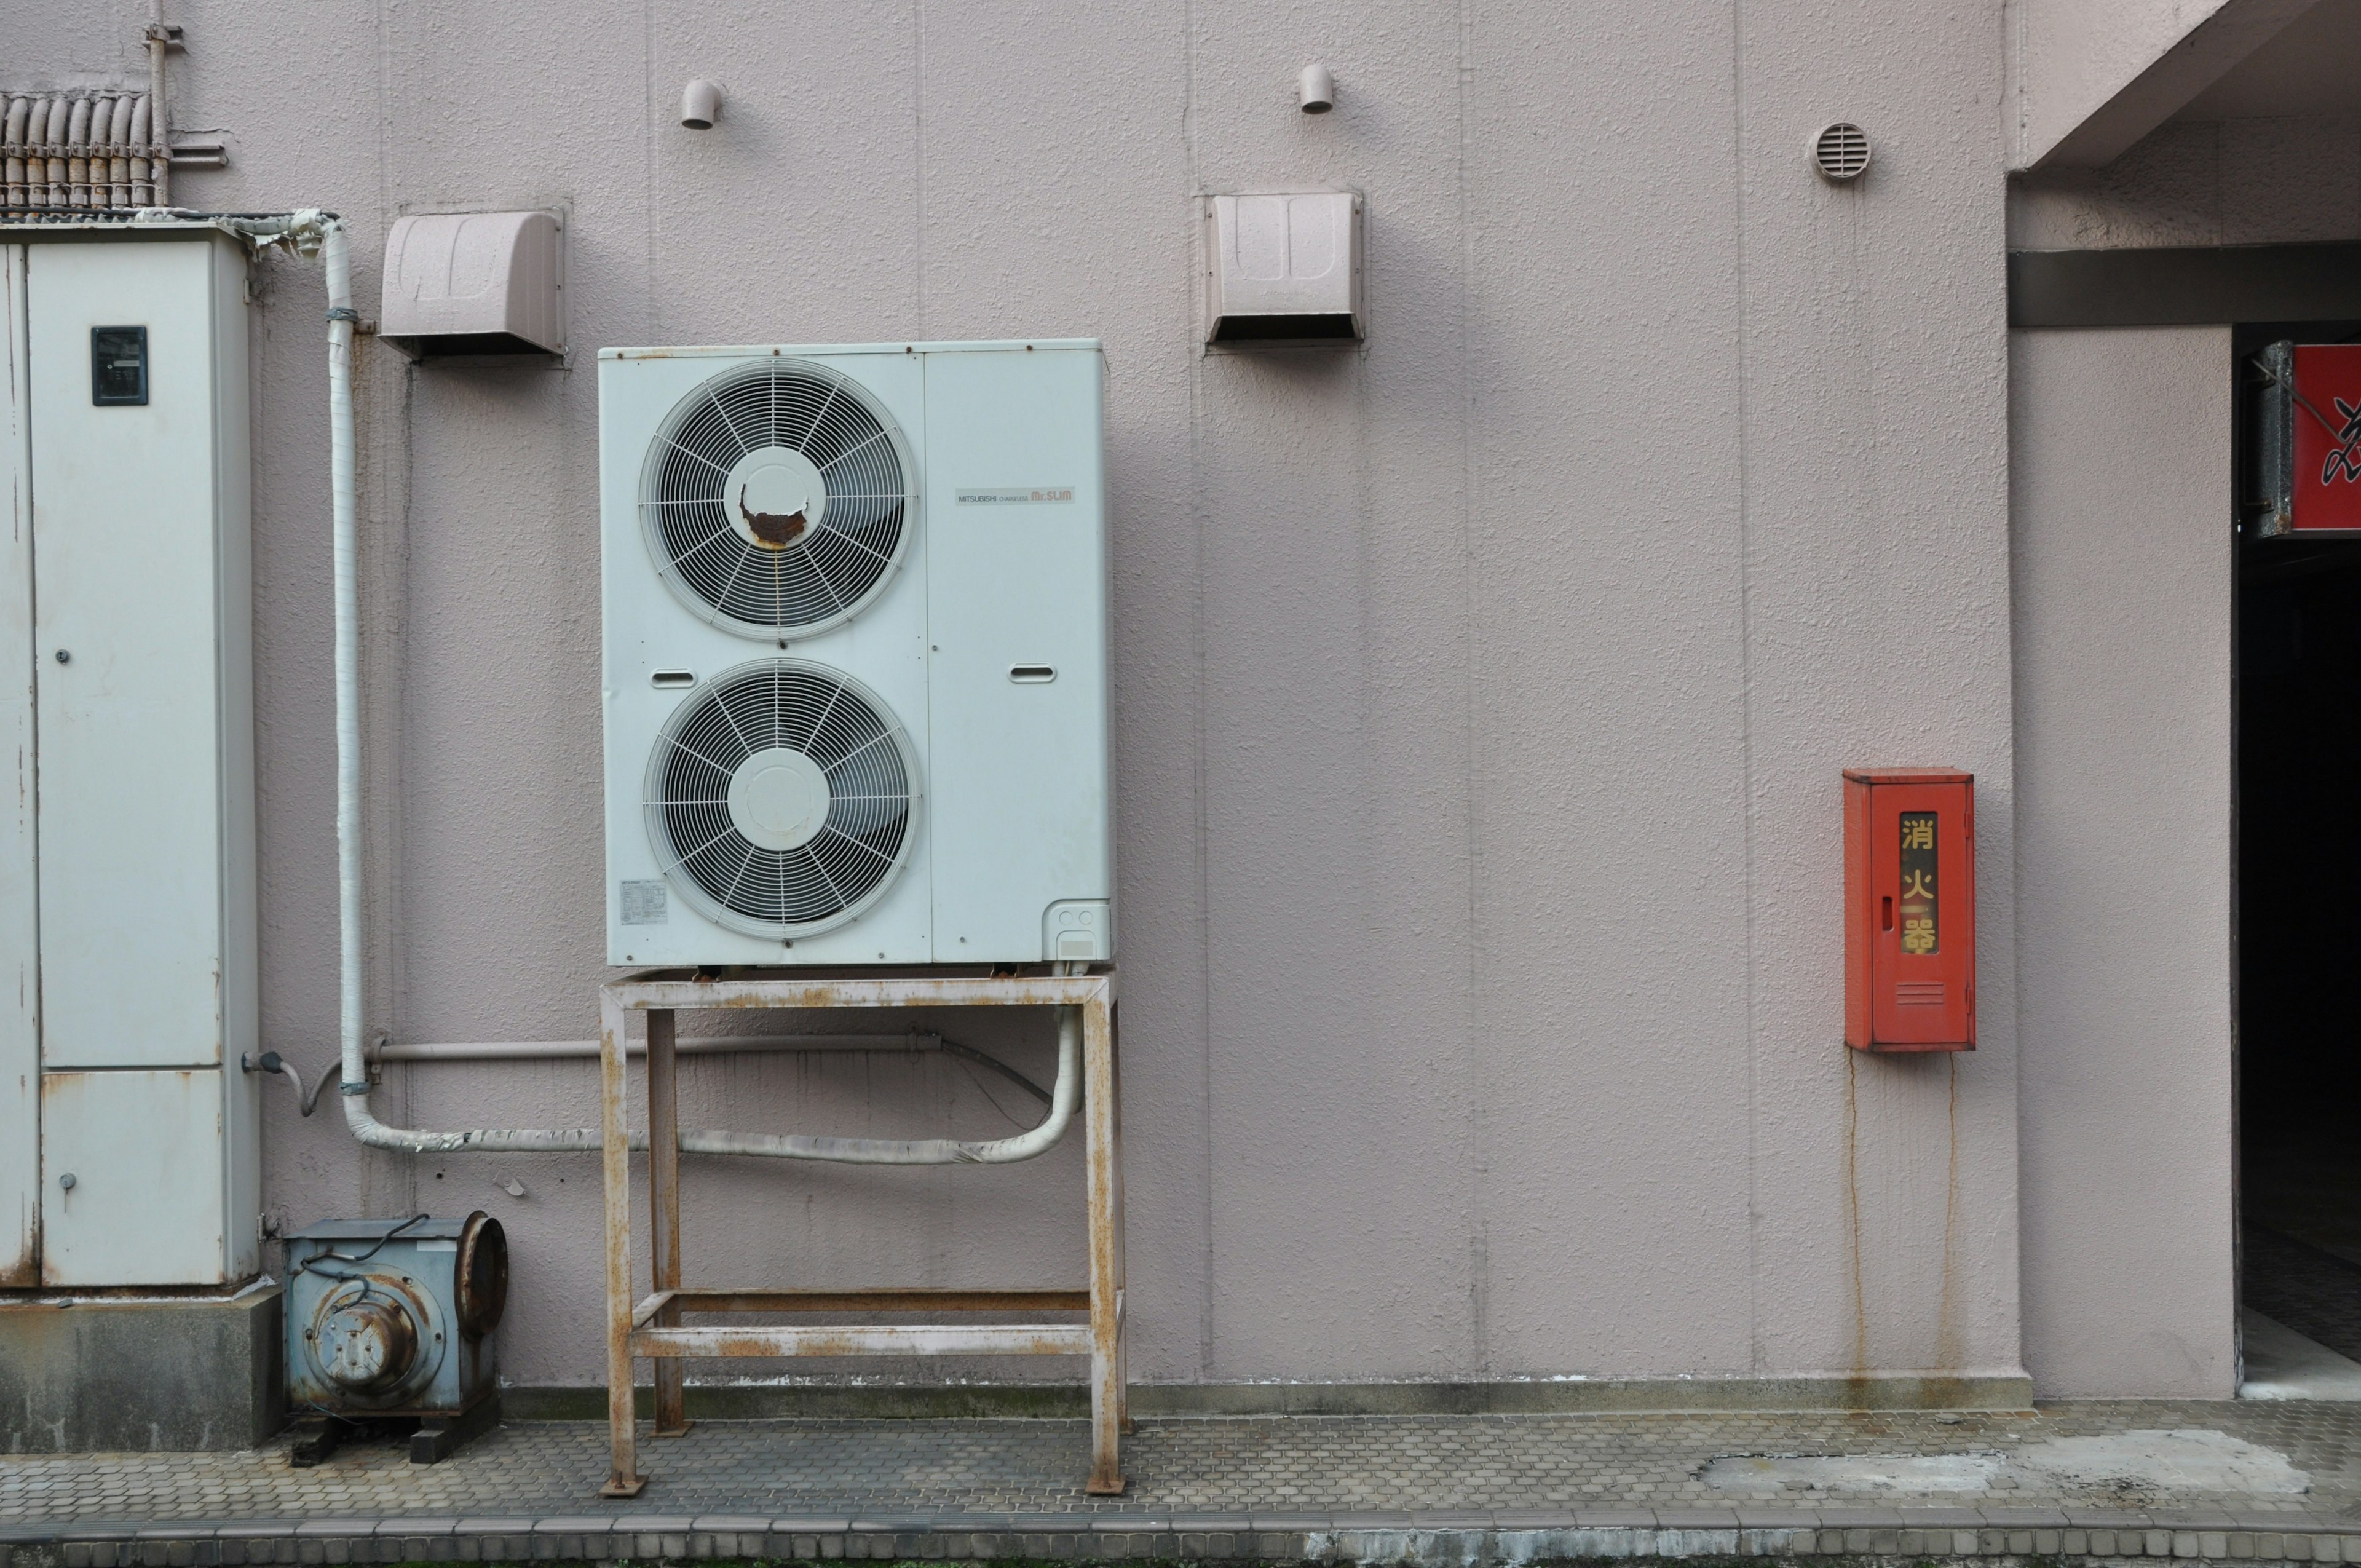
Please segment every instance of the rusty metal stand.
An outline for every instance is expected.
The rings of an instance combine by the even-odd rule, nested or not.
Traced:
[[[1115,974],[1109,970],[1071,975],[833,976],[774,971],[727,980],[660,973],[607,984],[601,991],[601,1077],[611,1473],[602,1496],[636,1497],[647,1480],[638,1466],[631,1362],[644,1356],[653,1363],[653,1431],[658,1437],[685,1433],[684,1359],[773,1355],[1088,1354],[1091,1359],[1092,1465],[1085,1489],[1095,1495],[1121,1494],[1120,1434],[1128,1426],[1123,1313],[1124,1269],[1118,1068],[1114,1031]],[[966,1289],[887,1288],[848,1291],[682,1287],[675,1020],[678,1010],[961,1007],[971,1006],[1073,1007],[1081,1012],[1089,1249],[1087,1289]],[[631,1252],[629,1134],[625,1120],[625,1017],[633,1010],[646,1013],[653,1293],[635,1302]],[[891,1311],[998,1312],[1088,1312],[1086,1323],[713,1326],[683,1324],[684,1314]]]

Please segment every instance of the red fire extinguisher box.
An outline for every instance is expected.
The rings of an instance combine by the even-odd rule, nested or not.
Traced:
[[[1971,1050],[1975,1046],[1974,841],[1971,774],[1944,770],[1845,770],[1846,1044],[1872,1053]]]

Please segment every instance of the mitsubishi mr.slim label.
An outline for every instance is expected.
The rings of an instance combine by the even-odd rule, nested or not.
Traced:
[[[1036,487],[1032,488],[962,488],[955,491],[956,503],[961,505],[1005,505],[1073,501],[1075,495],[1073,487]]]

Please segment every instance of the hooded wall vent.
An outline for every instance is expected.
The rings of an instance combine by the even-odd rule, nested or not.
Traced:
[[[562,355],[566,342],[560,225],[553,213],[533,211],[412,215],[396,220],[387,236],[379,335],[414,358],[462,356]]]
[[[1349,191],[1220,194],[1207,199],[1208,344],[1227,346],[1302,345],[1350,346],[1363,341],[1363,203]]]

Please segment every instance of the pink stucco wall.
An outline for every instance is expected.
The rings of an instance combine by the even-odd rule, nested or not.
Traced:
[[[2047,1393],[2230,1397],[2235,1390],[2231,1010],[2231,340],[2228,327],[2013,333],[2012,396],[2021,927],[2018,957],[2026,1364]],[[2152,913],[2135,924],[2109,916],[2129,907]]]
[[[410,0],[369,9],[179,1],[178,124],[219,129],[233,166],[181,178],[179,199],[212,208],[336,207],[353,222],[366,301],[386,224],[404,210],[563,206],[577,356],[565,369],[412,368],[373,345],[362,356],[374,1022],[407,1040],[579,1037],[591,1032],[601,947],[592,349],[615,344],[1092,334],[1107,343],[1134,1376],[1172,1382],[2015,1371],[2020,1356],[2002,80],[1999,6],[1550,5],[1532,0],[1102,6],[862,0],[834,6]],[[265,1042],[313,1065],[329,1056],[335,1005],[324,442],[317,274],[271,260],[254,310]],[[1079,1169],[1069,1148],[1029,1168],[921,1173],[696,1167],[688,1182],[691,1272],[708,1280],[1028,1282],[1080,1268]],[[1950,764],[1979,775],[1982,1049],[1957,1059],[1852,1059],[1840,1047],[1839,770],[1859,764]],[[370,1157],[270,1092],[267,1201],[292,1224],[333,1213],[492,1208],[515,1239],[509,1375],[543,1385],[599,1376],[591,1162]],[[1301,181],[1367,192],[1371,341],[1365,355],[1201,356],[1195,194]],[[692,1094],[715,1120],[817,1132],[1003,1128],[968,1079],[940,1063],[692,1064]],[[591,1069],[565,1063],[394,1070],[385,1109],[419,1124],[584,1122]],[[136,70],[137,7],[5,1],[12,86],[111,80]],[[1801,157],[1808,132],[1839,115],[1869,128],[1878,162],[1858,189],[1822,185]],[[684,132],[669,108],[692,73],[729,84],[721,126]],[[1315,57],[1337,71],[1337,113],[1298,115],[1292,76]]]

